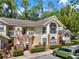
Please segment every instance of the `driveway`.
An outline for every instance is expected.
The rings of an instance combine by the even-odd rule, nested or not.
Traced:
[[[31,59],[62,59],[64,58],[54,56],[51,54],[47,55],[46,55],[38,57],[37,57]]]

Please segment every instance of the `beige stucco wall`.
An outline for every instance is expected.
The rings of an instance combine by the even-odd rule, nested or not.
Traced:
[[[33,45],[31,46],[39,45],[39,44],[41,41],[41,35],[39,34],[34,34],[35,38],[34,37]]]

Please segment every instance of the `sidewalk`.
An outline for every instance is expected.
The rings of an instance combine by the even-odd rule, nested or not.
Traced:
[[[41,56],[47,55],[53,52],[51,51],[53,50],[49,50],[47,51],[35,53],[28,55],[28,59],[29,59]]]
[[[31,54],[29,51],[25,51],[23,56],[16,57],[8,58],[11,59],[32,59],[36,57],[47,55],[53,52],[51,51],[53,50],[47,50],[49,51],[40,52]]]

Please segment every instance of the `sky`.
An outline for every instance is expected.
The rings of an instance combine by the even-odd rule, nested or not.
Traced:
[[[62,7],[67,5],[67,3],[68,5],[70,0],[51,0],[53,4],[54,3],[55,4],[55,8],[59,9],[62,8]],[[18,7],[21,8],[22,6],[21,5],[21,1],[23,0],[16,0]],[[31,4],[31,6],[35,5],[35,4],[34,0],[29,0],[29,1]],[[45,5],[48,3],[46,2],[50,0],[48,0],[44,0],[44,5]],[[57,4],[57,2],[58,2],[58,3]]]
[[[54,7],[52,8],[58,9],[58,10],[62,8],[67,6],[67,5],[71,3],[69,2],[73,0],[44,0],[44,5],[43,3],[44,8],[43,6],[44,10],[45,11],[49,11],[49,8],[47,6],[47,2],[50,1],[54,4]],[[21,13],[25,10],[24,9],[21,4],[21,1],[23,0],[15,0],[16,3],[18,8],[17,10],[19,14],[23,14]],[[70,7],[73,8],[79,11],[79,4],[76,4],[72,6]],[[35,1],[33,0],[29,0],[29,1],[31,5],[30,7],[34,6],[35,5],[36,5]],[[3,7],[4,9],[9,7],[8,6],[7,4],[2,4],[5,6]]]
[[[43,10],[48,11],[50,9],[46,7],[48,6],[46,6],[48,1],[52,1],[52,2],[55,6],[52,8],[60,9],[68,5],[69,4],[71,3],[69,2],[73,0],[44,0],[44,7],[45,9]],[[18,11],[20,14],[24,9],[21,5],[21,1],[23,0],[15,0],[17,4],[19,10]],[[30,0],[29,1],[31,4],[30,8],[31,7],[36,4],[34,0]],[[79,6],[78,4],[77,9]],[[72,6],[72,8],[73,8],[73,7]],[[21,12],[20,13],[20,11],[21,11]]]

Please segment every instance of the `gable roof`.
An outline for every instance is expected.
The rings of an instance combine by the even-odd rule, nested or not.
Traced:
[[[47,22],[47,23],[52,21],[53,19],[55,21],[63,27],[67,28],[66,27],[66,26],[63,25],[56,16],[50,16],[52,17],[45,18],[37,21],[37,24],[40,26]]]
[[[0,21],[8,25],[16,26],[23,27],[32,26],[33,27],[38,26],[42,26],[43,24],[52,20],[54,20],[62,26],[65,27],[58,19],[56,16],[53,16],[46,18],[36,21],[24,20],[17,19],[9,18],[0,17]]]
[[[69,34],[73,35],[70,30],[66,29],[68,30],[65,29],[57,31],[60,33],[61,37],[62,37],[67,33],[71,33]]]

